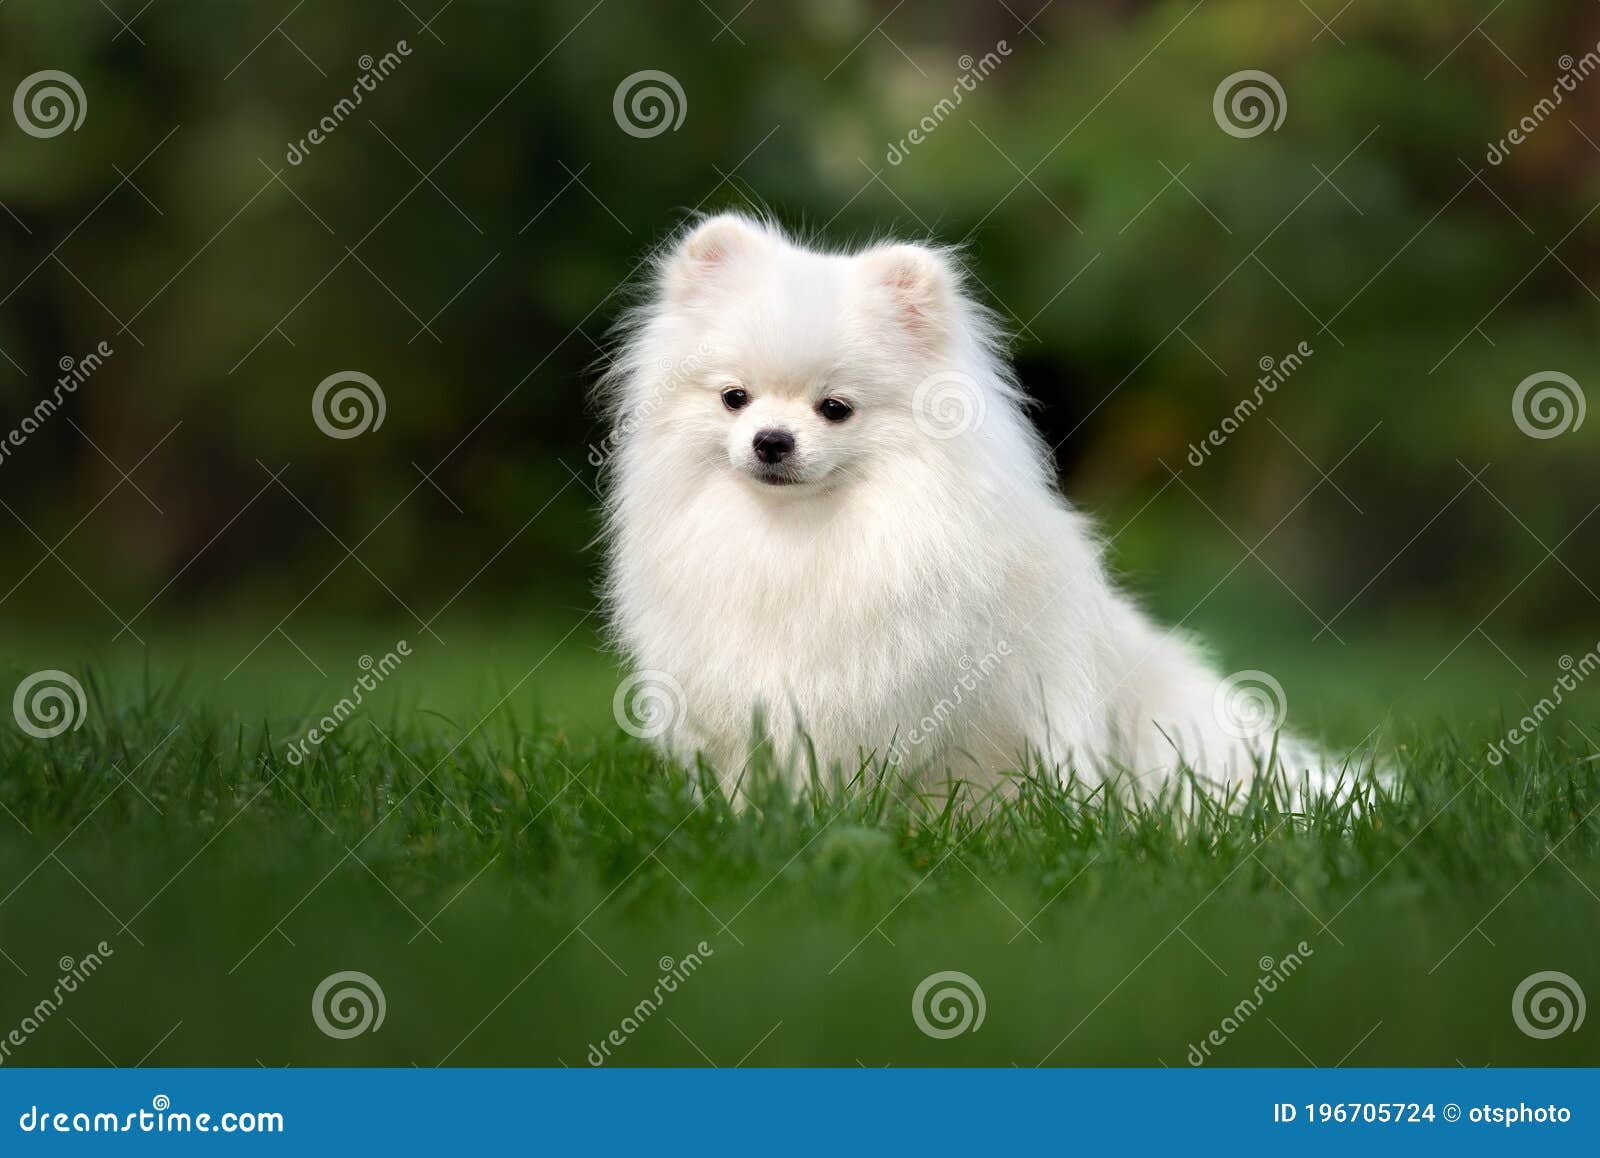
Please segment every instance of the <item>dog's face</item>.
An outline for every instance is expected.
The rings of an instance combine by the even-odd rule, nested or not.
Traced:
[[[856,421],[860,393],[838,374],[826,371],[758,373],[745,359],[743,372],[712,382],[721,414],[701,401],[708,420],[717,422],[728,467],[764,487],[784,487],[823,483],[861,458],[870,441],[860,436],[867,423]]]
[[[926,440],[913,420],[913,395],[944,347],[955,285],[942,256],[921,247],[894,244],[847,256],[810,252],[747,218],[723,215],[701,224],[666,262],[654,319],[668,351],[659,361],[668,383],[654,422],[700,463],[726,469],[760,493],[796,497],[812,494],[893,465]]]

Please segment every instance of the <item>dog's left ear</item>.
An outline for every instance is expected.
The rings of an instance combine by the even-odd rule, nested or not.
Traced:
[[[677,303],[686,304],[697,301],[708,291],[727,280],[730,268],[762,247],[764,236],[760,226],[741,214],[724,213],[702,221],[682,239],[667,265],[666,286],[670,298]]]
[[[892,244],[867,251],[860,259],[871,290],[888,311],[891,321],[917,343],[931,347],[941,344],[953,323],[957,299],[957,279],[945,256],[929,248],[912,244]]]

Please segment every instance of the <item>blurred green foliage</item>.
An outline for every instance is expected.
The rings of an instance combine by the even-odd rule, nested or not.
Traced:
[[[1484,152],[1552,89],[1563,53],[1580,57],[1600,40],[1595,6],[1506,2],[1474,34],[1475,8],[1414,0],[1325,10],[1254,0],[1050,4],[1033,21],[1000,4],[531,2],[460,0],[435,15],[395,0],[289,5],[14,0],[0,9],[0,90],[46,67],[76,76],[89,102],[81,130],[39,140],[0,120],[0,427],[11,429],[50,389],[59,362],[108,341],[116,352],[47,425],[0,464],[1,617],[34,625],[56,618],[117,628],[67,569],[124,617],[275,619],[311,590],[304,612],[432,615],[449,599],[451,616],[586,608],[596,480],[585,449],[603,436],[585,396],[636,265],[694,210],[750,205],[838,243],[892,233],[963,242],[978,290],[1017,334],[1015,354],[1074,498],[1106,518],[1120,565],[1174,619],[1216,587],[1197,623],[1250,615],[1310,634],[1342,607],[1369,625],[1401,615],[1543,633],[1597,620],[1582,576],[1600,563],[1600,521],[1588,522],[1595,426],[1535,441],[1511,421],[1511,393],[1528,374],[1553,369],[1598,384],[1600,78],[1587,81],[1499,167]],[[345,368],[373,374],[388,398],[385,425],[348,442],[325,438],[309,418],[316,383]],[[1211,98],[1225,76],[1266,69],[1287,94],[1282,128],[1246,140],[1220,131]],[[645,68],[671,73],[686,95],[682,127],[647,139],[622,132],[612,110],[618,84]],[[1305,341],[1316,353],[1200,468],[1185,457],[1252,389],[1259,363]],[[411,55],[297,165],[285,158],[378,57],[404,39]],[[896,165],[887,151],[954,89],[965,65],[1004,42],[1004,61]]]

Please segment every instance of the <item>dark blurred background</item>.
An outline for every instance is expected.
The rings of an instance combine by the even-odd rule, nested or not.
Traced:
[[[1399,1],[875,3],[381,0],[332,4],[14,0],[0,8],[0,96],[44,68],[72,74],[88,102],[81,128],[43,139],[0,119],[0,437],[51,393],[62,364],[107,343],[113,352],[0,467],[0,624],[19,649],[68,638],[137,655],[141,640],[229,635],[289,661],[329,624],[392,622],[419,638],[533,622],[592,638],[597,423],[586,396],[637,264],[695,210],[752,207],[837,243],[894,234],[964,243],[976,287],[1016,336],[1014,353],[1073,500],[1102,518],[1118,565],[1161,613],[1237,646],[1270,635],[1331,666],[1345,640],[1436,637],[1416,676],[1456,645],[1513,679],[1519,639],[1594,645],[1600,521],[1593,518],[1597,418],[1556,438],[1530,438],[1512,419],[1517,384],[1545,370],[1600,384],[1600,76],[1582,79],[1498,165],[1486,154],[1600,42],[1600,5]],[[371,374],[387,400],[383,426],[348,440],[325,437],[310,416],[316,385],[342,369]],[[1222,131],[1212,101],[1223,79],[1246,68],[1271,73],[1285,93],[1282,125],[1246,138]],[[626,131],[613,109],[618,86],[643,69],[669,73],[681,90],[682,124],[650,137]],[[1304,341],[1314,352],[1220,448],[1192,455],[1263,373]],[[289,151],[389,52],[395,67],[294,164]]]

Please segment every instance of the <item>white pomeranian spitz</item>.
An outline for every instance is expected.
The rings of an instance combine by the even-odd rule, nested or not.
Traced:
[[[949,253],[917,244],[878,244],[857,253],[823,253],[799,244],[770,223],[724,214],[696,223],[658,262],[646,301],[630,317],[600,393],[613,425],[607,447],[607,598],[615,636],[636,671],[618,692],[619,715],[690,765],[698,754],[731,786],[761,741],[785,767],[856,770],[869,761],[993,785],[1011,770],[1040,768],[1090,786],[1114,777],[1130,794],[1155,795],[1186,768],[1202,783],[1226,788],[1271,767],[1297,791],[1325,789],[1334,780],[1317,748],[1275,734],[1283,712],[1282,688],[1258,671],[1222,680],[1187,641],[1154,625],[1109,579],[1092,526],[1057,491],[1050,453],[1032,424],[987,312],[968,296]]]

